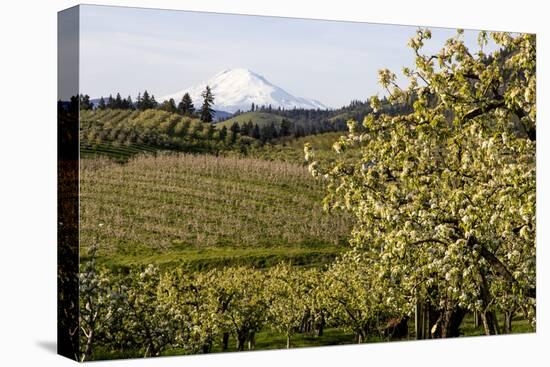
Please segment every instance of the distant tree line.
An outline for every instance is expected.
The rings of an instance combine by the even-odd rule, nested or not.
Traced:
[[[279,107],[274,108],[271,104],[263,105],[251,104],[249,111],[237,110],[230,118],[238,116],[246,112],[259,112],[272,114],[282,117],[281,124],[271,123],[263,126],[256,123],[252,117],[247,123],[235,122],[229,128],[229,132],[253,138],[263,143],[286,137],[300,137],[335,131],[345,131],[347,127],[347,120],[359,120],[373,112],[369,102],[354,100],[349,105],[333,110],[295,108],[287,109]],[[186,92],[178,103],[172,98],[161,103],[157,102],[154,95],[145,90],[143,93],[139,93],[135,102],[131,96],[122,98],[120,93],[116,93],[115,98],[111,95],[107,98],[101,97],[95,105],[88,95],[79,95],[79,109],[84,110],[100,109],[98,110],[114,109],[143,111],[153,109],[165,111],[183,116],[199,119],[203,122],[210,123],[214,122],[215,112],[212,107],[214,103],[214,96],[210,87],[206,86],[202,94],[202,105],[197,109],[190,95]],[[381,98],[381,111],[389,115],[396,115],[410,113],[414,99],[408,102],[396,105],[388,102],[386,98]],[[225,136],[228,134],[228,128],[222,128],[221,134]],[[228,119],[217,119],[218,123]]]
[[[144,111],[150,109],[157,109],[190,117],[199,118],[204,122],[213,122],[215,112],[212,108],[214,101],[214,95],[208,85],[202,94],[203,102],[200,109],[197,111],[190,95],[186,92],[177,105],[175,100],[171,98],[161,103],[157,102],[153,94],[149,94],[148,90],[138,93],[135,103],[130,95],[126,98],[122,98],[118,92],[114,98],[111,94],[107,99],[101,96],[96,106],[90,99],[89,95],[85,94],[80,94],[79,99],[79,108],[82,110],[91,110],[96,109],[103,110],[108,109],[135,110]]]
[[[261,141],[264,143],[276,139],[296,135],[295,125],[287,119],[283,118],[278,128],[276,127],[274,121],[261,127],[260,127],[250,119],[248,122],[240,124],[236,121],[231,125],[229,130],[234,134],[239,134],[243,136],[248,136]]]

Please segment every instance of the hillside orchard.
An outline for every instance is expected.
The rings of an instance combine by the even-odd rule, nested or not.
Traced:
[[[80,265],[80,360],[197,353],[428,338],[535,331],[536,323],[536,163],[536,51],[534,34],[479,33],[479,52],[471,53],[465,46],[460,29],[437,54],[423,54],[424,43],[432,36],[429,30],[420,29],[409,44],[415,57],[415,67],[403,69],[409,85],[401,88],[391,70],[380,70],[379,78],[388,98],[383,102],[375,95],[363,120],[349,119],[347,135],[332,133],[313,139],[283,140],[279,146],[259,146],[232,154],[221,154],[229,144],[245,144],[249,136],[236,136],[235,142],[210,125],[192,118],[163,111],[84,111],[81,135],[86,147],[102,144],[102,134],[121,144],[190,149],[195,153],[219,151],[220,155],[159,154],[133,157],[121,165],[105,158],[84,160],[81,172],[83,260]],[[482,51],[490,38],[497,46],[495,52]],[[305,158],[295,154],[304,142]],[[326,148],[330,136],[332,152]]]

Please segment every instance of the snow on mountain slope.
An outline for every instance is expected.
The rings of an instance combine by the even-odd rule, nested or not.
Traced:
[[[160,99],[162,101],[172,98],[178,103],[186,92],[190,94],[196,108],[199,108],[202,101],[201,94],[208,84],[214,95],[214,109],[233,113],[238,110],[245,111],[250,109],[252,103],[258,106],[264,105],[266,106],[271,105],[274,109],[279,107],[287,109],[291,109],[295,107],[309,109],[324,109],[329,108],[317,100],[312,100],[300,97],[295,97],[281,88],[272,84],[262,76],[243,68],[236,68],[222,71],[207,81],[187,89],[165,96]]]

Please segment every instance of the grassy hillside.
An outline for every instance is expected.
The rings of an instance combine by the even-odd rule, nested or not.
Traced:
[[[161,155],[157,156],[141,156],[121,165],[105,159],[84,160],[81,171],[81,241],[84,251],[92,244],[98,244],[101,261],[113,266],[155,263],[167,266],[186,264],[194,268],[222,265],[247,264],[266,266],[288,259],[297,264],[317,264],[327,262],[339,252],[351,229],[351,218],[343,214],[325,214],[320,204],[324,193],[322,184],[311,177],[305,167],[295,164],[244,158],[216,157],[208,155]]]
[[[82,110],[80,116],[81,157],[86,158],[98,156],[106,156],[124,161],[139,153],[150,153],[162,150],[168,150],[198,153],[216,153],[222,150],[232,149],[234,145],[242,144],[246,139],[239,138],[234,141],[229,142],[228,138],[223,139],[211,124],[203,123],[199,120],[186,117],[160,110],[133,111],[129,110]]]
[[[266,112],[247,112],[237,116],[220,123],[216,124],[216,128],[220,128],[224,126],[228,128],[235,122],[239,123],[241,125],[250,121],[254,124],[257,124],[260,128],[267,125],[271,124],[273,122],[277,128],[281,125],[280,124],[284,117],[274,114]],[[288,120],[292,122],[294,119],[286,118]]]

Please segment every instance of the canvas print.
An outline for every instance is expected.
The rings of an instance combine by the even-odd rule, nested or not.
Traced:
[[[510,32],[456,29],[88,5],[82,5],[59,12],[58,189],[59,210],[58,285],[58,353],[82,361],[309,347],[536,332],[536,35]]]

